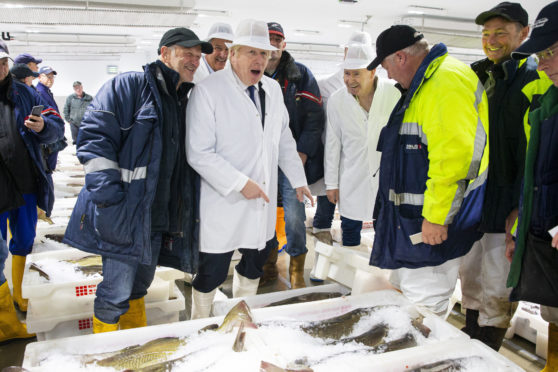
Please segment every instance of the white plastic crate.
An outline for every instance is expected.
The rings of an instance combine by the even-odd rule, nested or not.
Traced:
[[[338,292],[344,295],[350,294],[350,289],[337,283],[336,283],[322,285],[270,293],[269,293],[246,297],[243,298],[251,309],[255,309],[264,307],[274,302],[281,301],[290,298],[311,293]],[[226,315],[230,309],[236,305],[239,302],[240,298],[226,299],[213,302],[213,315],[215,316]]]
[[[55,259],[59,260],[78,259],[90,254],[79,250],[71,248],[62,250],[51,251],[28,255],[22,285],[22,296],[32,301],[44,311],[57,313],[62,312],[66,314],[75,312],[73,306],[80,306],[85,302],[92,301],[95,296],[97,285],[102,281],[102,277],[85,277],[77,281],[54,282],[46,282],[35,270],[29,271],[30,265],[43,259]],[[146,296],[146,302],[167,300],[174,287],[174,280],[183,278],[184,272],[166,267],[157,267],[154,280]],[[55,304],[64,304],[63,308],[57,309]]]
[[[432,330],[427,344],[441,344],[443,349],[450,340],[459,340],[468,341],[469,337],[430,312],[416,307],[400,294],[394,291],[378,291],[355,296],[348,296],[314,302],[255,309],[251,312],[255,321],[259,322],[272,320],[285,321],[312,321],[329,318],[343,314],[357,308],[364,307],[386,305],[400,305],[411,314],[420,314],[424,316],[423,323]],[[218,324],[222,323],[224,316],[207,318],[142,328],[62,339],[31,343],[27,345],[23,363],[23,367],[32,370],[40,367],[41,362],[44,358],[53,354],[89,354],[107,351],[118,350],[128,346],[140,344],[160,337],[185,337],[210,324]],[[408,360],[407,356],[410,351],[416,349],[419,354],[427,345],[396,351],[388,353],[394,360]],[[369,355],[366,363],[360,363],[350,372],[365,371],[370,371],[370,367],[380,355]]]
[[[511,338],[515,335],[522,337],[536,345],[536,354],[541,357],[546,359],[547,355],[548,333],[548,322],[543,319],[540,314],[540,305],[528,302],[520,301],[517,309],[511,321],[511,325],[506,334],[506,338]]]
[[[328,278],[336,281],[350,288],[353,294],[359,294],[365,292],[384,289],[392,289],[393,287],[389,281],[389,277],[391,270],[382,269],[369,265],[370,254],[340,247],[336,245],[328,245],[315,239],[315,251],[318,255],[314,265],[314,276],[319,279],[324,279]]]
[[[92,334],[93,298],[88,301],[81,303],[79,307],[74,307],[74,312],[66,315],[61,314],[45,315],[43,306],[37,306],[31,299],[29,303],[26,321],[27,329],[30,333],[36,333],[38,341],[42,341],[74,336]],[[146,316],[148,325],[157,325],[177,322],[179,319],[179,312],[185,309],[185,298],[175,284],[174,286],[172,299],[168,299],[163,301],[145,303],[146,311]]]
[[[394,357],[393,353],[380,354],[373,357],[369,356],[365,356],[356,363],[344,360],[344,364],[339,366],[341,371],[362,371],[364,365],[373,366],[370,370],[386,372],[397,372],[410,371],[423,365],[445,360],[450,359],[469,357],[481,357],[483,361],[479,361],[474,367],[481,368],[474,371],[475,372],[487,371],[494,372],[519,372],[524,370],[520,367],[489,347],[477,340],[471,340],[455,339],[440,343],[430,344],[418,347],[402,350],[405,354],[401,356]],[[450,371],[450,369],[443,369],[428,369],[428,371]],[[466,371],[474,372],[468,369]]]

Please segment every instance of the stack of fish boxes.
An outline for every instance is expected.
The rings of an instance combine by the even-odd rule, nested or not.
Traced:
[[[97,286],[101,281],[103,277],[85,277],[79,280],[56,282],[50,282],[41,277],[38,271],[30,270],[31,265],[42,260],[75,260],[90,254],[72,248],[70,249],[50,251],[28,255],[22,286],[22,295],[29,300],[26,322],[28,331],[37,334],[38,341],[92,333],[93,303]],[[184,274],[177,270],[158,266],[154,280],[145,298],[147,322],[151,325],[175,322],[179,320],[179,312],[185,309],[185,300],[173,281],[177,279],[182,279]]]
[[[512,338],[514,334],[520,336],[536,345],[536,354],[541,357],[547,359],[548,329],[548,322],[543,319],[540,314],[540,305],[528,302],[521,301],[511,321],[511,325],[506,334],[506,338]]]
[[[393,288],[389,281],[390,270],[382,269],[369,265],[370,253],[341,247],[334,243],[334,245],[328,245],[315,239],[314,246],[315,251],[318,255],[314,265],[314,276],[319,279],[324,279],[329,278],[351,289],[352,294],[358,294],[370,291],[384,289],[389,289]]]

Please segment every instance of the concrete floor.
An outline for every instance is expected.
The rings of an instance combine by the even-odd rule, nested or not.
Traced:
[[[515,335],[511,340],[506,340],[499,351],[503,355],[524,369],[529,372],[539,372],[544,366],[545,360],[540,358],[535,354],[535,345]],[[37,341],[35,339],[17,340],[0,343],[0,369],[9,366],[21,366],[23,359],[25,347],[28,343]],[[267,293],[288,290],[290,286],[287,273],[288,271],[289,259],[287,254],[279,253],[278,264],[280,276],[278,280],[268,284],[259,288],[258,293]],[[186,298],[186,309],[180,313],[180,321],[190,319],[191,298],[191,286],[183,281],[177,281],[177,284]],[[307,259],[305,274],[306,282],[307,286],[312,286],[326,284],[329,282],[317,283],[311,282],[309,279],[310,268],[312,267],[314,255],[313,252],[312,240],[309,235],[309,252]],[[458,328],[463,328],[465,320],[464,315],[460,312],[459,304],[457,304],[448,319],[448,322]],[[230,276],[222,286],[221,291],[229,297],[232,297],[232,276]]]

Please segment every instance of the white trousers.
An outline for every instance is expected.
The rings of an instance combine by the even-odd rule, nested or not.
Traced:
[[[391,283],[397,288],[412,302],[418,305],[422,305],[431,311],[442,316],[446,313],[449,304],[449,300],[455,289],[460,263],[462,258],[460,257],[448,261],[440,265],[413,269],[403,268],[392,271],[390,279]]]
[[[474,244],[471,250],[463,259],[459,272],[462,290],[462,306],[467,309],[478,310],[479,314],[478,322],[479,326],[490,326],[502,328],[507,328],[515,310],[517,304],[508,302],[511,288],[506,288],[507,277],[510,269],[510,264],[505,256],[505,233],[485,233],[481,239]]]

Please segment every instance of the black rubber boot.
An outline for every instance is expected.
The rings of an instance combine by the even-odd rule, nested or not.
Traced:
[[[482,342],[496,351],[500,351],[499,350],[503,342],[503,340],[507,330],[507,328],[501,328],[489,326],[480,327],[479,337],[474,337]]]
[[[480,328],[478,324],[479,311],[478,310],[466,309],[466,322],[465,327],[461,329],[461,330],[472,338],[477,339],[479,335],[480,331]]]

